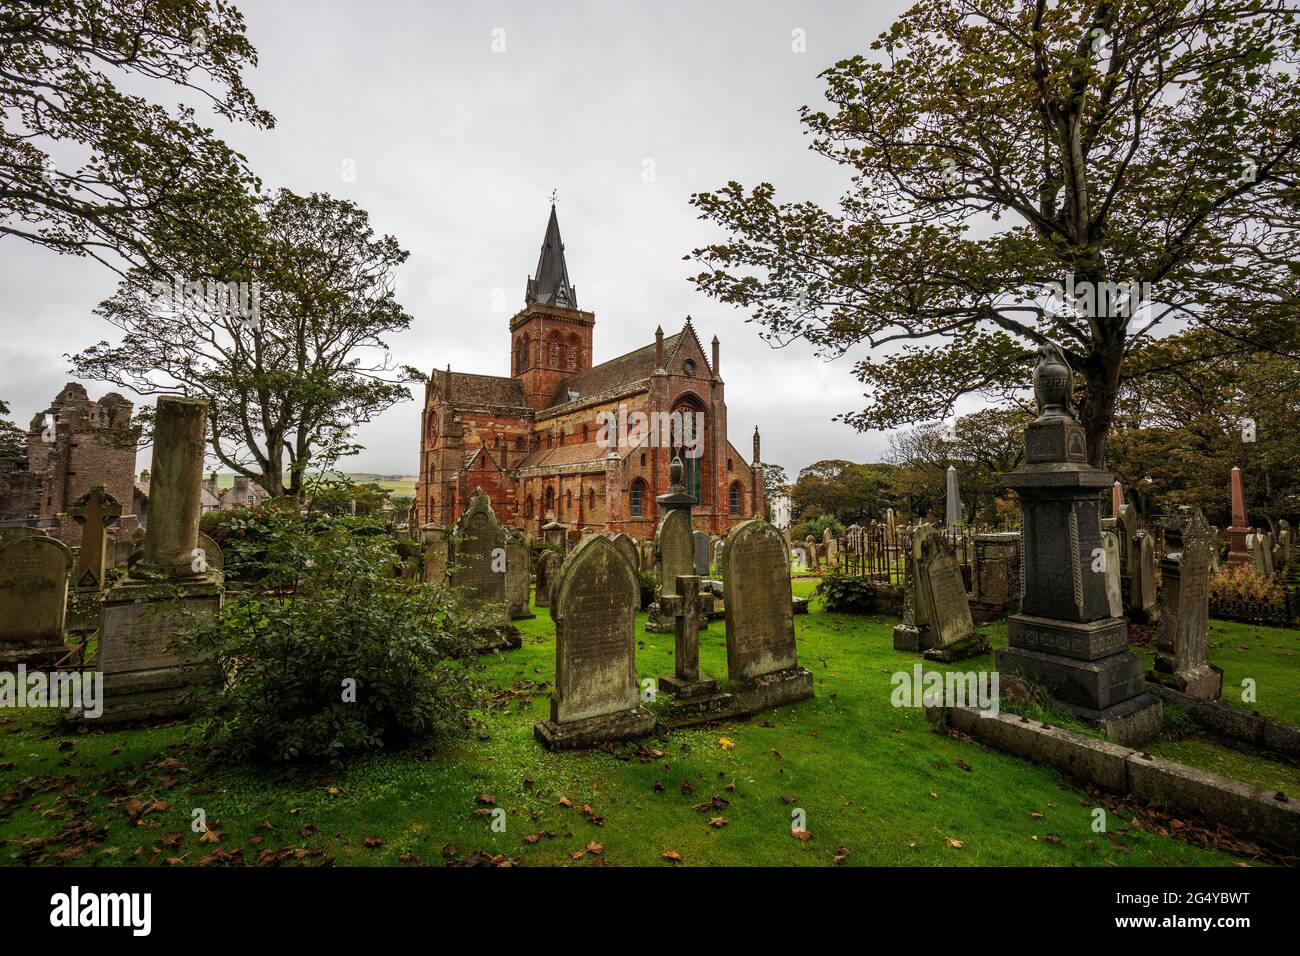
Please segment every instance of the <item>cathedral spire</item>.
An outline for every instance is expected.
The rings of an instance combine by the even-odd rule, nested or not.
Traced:
[[[527,282],[525,300],[526,304],[536,303],[577,309],[576,291],[569,280],[554,202],[552,202],[550,214],[535,273]]]

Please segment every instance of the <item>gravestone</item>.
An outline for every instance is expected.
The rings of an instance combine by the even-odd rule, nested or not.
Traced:
[[[709,574],[711,557],[710,538],[706,532],[696,531],[693,535],[693,573],[698,576],[705,576]]]
[[[1278,523],[1279,528],[1278,541],[1278,547],[1279,563],[1283,565],[1291,564],[1293,553],[1293,534],[1289,522],[1285,519],[1280,519]]]
[[[806,562],[809,569],[816,570],[819,566],[817,545],[815,539],[810,535],[805,539],[804,546],[806,553]]]
[[[1156,575],[1156,561],[1154,537],[1146,531],[1138,531],[1132,542],[1129,600],[1127,611],[1130,619],[1137,623],[1154,623],[1159,615]]]
[[[634,571],[640,571],[640,553],[636,543],[628,534],[621,532],[610,536],[612,541],[628,561]]]
[[[551,521],[543,526],[542,531],[545,542],[551,547],[563,552],[567,550],[566,526],[558,521]]]
[[[1108,736],[1127,746],[1149,739],[1162,731],[1162,707],[1146,690],[1143,663],[1128,647],[1126,620],[1112,615],[1105,574],[1094,563],[1094,555],[1102,548],[1100,514],[1102,499],[1112,485],[1113,476],[1089,465],[1084,429],[1073,415],[1073,373],[1059,346],[1043,345],[1034,372],[1034,389],[1040,415],[1026,428],[1024,464],[1003,477],[999,487],[1016,491],[1021,509],[1023,536],[1023,591],[1021,612],[1008,618],[1008,647],[997,651],[997,669],[1044,687],[1060,704],[1080,718],[1100,725]]]
[[[738,700],[738,708],[746,711],[803,700],[813,696],[812,673],[798,665],[795,638],[789,565],[784,541],[777,528],[759,517],[739,523],[730,533],[724,557],[723,576],[729,689]]]
[[[649,573],[655,572],[655,556],[654,541],[650,539],[641,542],[639,546],[640,556],[640,566],[642,571]]]
[[[904,649],[921,650],[927,659],[949,662],[960,660],[989,650],[987,640],[975,631],[959,567],[943,534],[932,526],[923,525],[912,534],[909,561],[914,566],[910,571],[913,591],[913,617],[910,630],[905,630],[899,635],[900,639],[915,641],[915,646]]]
[[[8,670],[19,664],[35,667],[44,667],[54,664],[67,652],[64,633],[72,557],[67,547],[61,542],[42,534],[8,536],[7,541],[0,545],[0,668]]]
[[[900,536],[901,543],[908,557],[903,563],[903,598],[902,621],[892,629],[892,642],[894,650],[911,651],[922,651],[922,634],[918,619],[916,587],[916,561],[911,559],[913,539],[917,532],[929,525],[921,525],[916,530],[904,529]]]
[[[1210,553],[1217,534],[1206,522],[1200,510],[1183,506],[1179,508],[1165,529],[1165,551],[1161,563],[1163,581],[1162,608],[1156,636],[1157,649],[1153,670],[1148,672],[1147,680],[1171,687],[1201,700],[1218,700],[1222,687],[1223,671],[1208,662],[1208,588]]]
[[[1228,529],[1229,549],[1227,564],[1232,567],[1251,563],[1251,558],[1247,550],[1247,536],[1250,530],[1247,524],[1248,519],[1244,501],[1244,494],[1241,469],[1234,466],[1230,473],[1231,523]]]
[[[426,526],[420,530],[423,543],[423,555],[422,582],[442,584],[447,583],[447,574],[450,561],[449,550],[449,542],[444,528],[440,526]]]
[[[845,545],[846,551],[850,554],[856,555],[864,552],[863,543],[864,529],[859,525],[855,523],[847,528],[845,532]]]
[[[672,614],[676,625],[674,651],[674,674],[660,676],[658,680],[659,690],[674,697],[673,715],[681,722],[681,718],[719,710],[730,702],[730,695],[718,695],[716,679],[701,679],[699,668],[699,618],[695,611],[701,591],[701,578],[693,575],[679,575],[675,583],[673,596],[664,598],[667,603],[666,612]]]
[[[1274,543],[1271,531],[1262,531],[1262,553],[1264,565],[1264,573],[1268,576],[1272,576],[1275,570],[1274,555]]]
[[[689,512],[683,509],[675,509],[666,513],[660,522],[655,539],[656,565],[656,598],[646,630],[657,633],[676,632],[676,623],[670,607],[662,601],[666,597],[674,597],[677,578],[683,575],[694,575],[695,540],[691,527]]]
[[[81,541],[74,574],[77,589],[98,590],[104,587],[109,563],[107,549],[109,540],[108,528],[116,523],[122,512],[122,507],[112,495],[108,494],[103,484],[97,484],[79,498],[69,509],[68,513],[81,527]]]
[[[0,547],[14,540],[21,538],[32,537],[36,536],[43,537],[47,537],[44,531],[36,528],[20,525],[13,526],[0,526]]]
[[[505,532],[495,516],[488,497],[481,489],[476,489],[456,525],[452,538],[452,565],[450,569],[450,584],[459,591],[461,604],[468,611],[486,616],[477,636],[475,650],[479,653],[522,646],[522,642],[517,630],[509,625],[510,611],[506,587],[507,558]]]
[[[222,549],[216,541],[205,533],[199,532],[197,539],[197,548],[199,552],[195,560],[204,566],[203,570],[211,569],[224,572],[224,557]]]
[[[551,602],[551,592],[564,557],[557,551],[547,548],[539,555],[538,564],[535,604],[539,607],[549,607]]]
[[[837,539],[832,538],[826,545],[826,563],[829,570],[833,570],[837,567],[839,554],[839,544]]]
[[[563,563],[553,588],[550,612],[556,628],[555,690],[551,697],[550,718],[534,725],[535,738],[550,750],[593,747],[606,741],[632,739],[653,733],[655,718],[641,707],[635,669],[635,620],[639,603],[639,586],[634,571],[613,543],[599,535],[585,538]]]
[[[1246,535],[1246,546],[1251,566],[1256,573],[1263,575],[1268,574],[1265,556],[1264,536],[1255,529]]]
[[[528,549],[522,541],[510,535],[506,543],[506,596],[511,620],[530,619],[536,617],[529,607],[530,577],[530,557]]]
[[[1104,562],[1104,571],[1106,579],[1106,594],[1110,616],[1117,617],[1123,614],[1123,596],[1121,578],[1120,545],[1118,532],[1113,530],[1103,530],[1102,535]]]
[[[212,654],[174,651],[169,644],[174,631],[197,616],[219,614],[223,603],[222,575],[200,548],[199,524],[208,402],[180,396],[160,396],[156,403],[148,520],[141,548],[125,576],[103,595],[98,666],[104,675],[102,714],[94,720],[99,723],[179,717],[193,712],[224,683],[224,674]],[[77,706],[68,713],[69,720],[89,720]]]

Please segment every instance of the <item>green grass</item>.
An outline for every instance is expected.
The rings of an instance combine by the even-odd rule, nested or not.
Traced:
[[[482,731],[439,752],[384,753],[352,762],[339,771],[281,772],[205,766],[183,723],[154,729],[50,735],[48,714],[0,711],[0,796],[0,848],[0,862],[21,862],[26,839],[53,836],[65,827],[108,828],[99,847],[81,837],[29,849],[28,860],[49,863],[70,849],[69,864],[197,862],[212,851],[241,849],[249,863],[264,849],[300,848],[308,865],[330,858],[340,864],[441,863],[443,845],[454,844],[460,858],[477,849],[530,864],[585,865],[597,856],[569,857],[596,842],[608,864],[671,865],[662,855],[673,850],[685,865],[830,865],[839,847],[847,848],[847,865],[1228,865],[1240,859],[1131,826],[1113,813],[1108,835],[1091,832],[1093,798],[1051,769],[933,732],[920,710],[892,708],[890,675],[918,660],[891,647],[892,620],[825,614],[814,600],[814,614],[796,617],[799,659],[815,676],[816,699],[712,728],[688,730],[616,748],[616,752],[550,754],[533,741],[532,724],[547,715],[554,662],[553,627],[546,609],[521,624],[523,648],[488,659],[485,677],[500,705],[480,710]],[[672,636],[638,633],[637,676],[651,678],[672,670]],[[701,668],[709,676],[726,677],[724,627],[719,620],[701,634]],[[506,832],[493,832],[475,797],[485,792],[505,811]],[[189,827],[194,808],[202,808],[221,842],[203,845]],[[789,834],[793,809],[803,810],[812,838],[804,843]],[[130,823],[126,801],[165,804]],[[693,809],[716,795],[730,802],[723,811]],[[992,669],[990,656],[961,665],[964,670]],[[988,628],[996,644],[1005,641],[1004,624]],[[811,593],[812,583],[796,582],[795,593]],[[726,826],[710,828],[713,816],[725,817]]]

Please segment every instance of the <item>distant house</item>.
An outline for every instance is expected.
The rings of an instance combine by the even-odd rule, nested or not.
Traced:
[[[240,507],[252,508],[261,505],[270,495],[259,484],[244,476],[236,475],[230,488],[223,491],[217,490],[217,472],[212,472],[204,482],[204,489],[215,502],[214,510],[230,511]]]

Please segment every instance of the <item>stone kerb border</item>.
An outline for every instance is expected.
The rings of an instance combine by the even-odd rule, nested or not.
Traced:
[[[1069,731],[1009,713],[984,718],[978,709],[953,707],[928,709],[927,716],[942,714],[948,726],[1005,751],[1051,765],[1066,774],[1116,792],[1127,793],[1182,814],[1224,823],[1237,833],[1262,840],[1290,852],[1300,851],[1300,800],[1123,747],[1112,742]]]
[[[1292,758],[1300,757],[1300,728],[1263,715],[1249,713],[1218,701],[1206,701],[1192,697],[1177,690],[1148,682],[1147,690],[1168,704],[1184,710],[1192,721],[1209,732]]]

